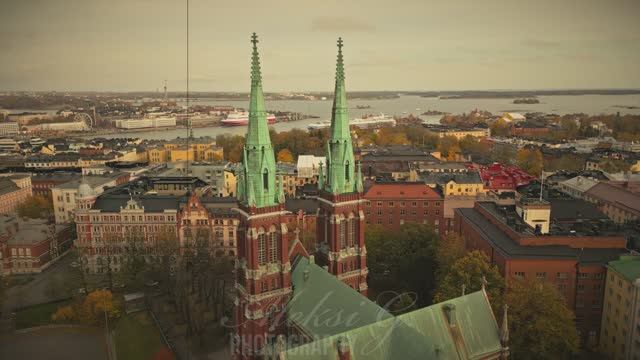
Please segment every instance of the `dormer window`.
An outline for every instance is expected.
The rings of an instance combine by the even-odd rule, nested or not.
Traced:
[[[268,170],[266,168],[263,173],[263,187],[266,192],[269,188],[268,174]]]
[[[346,181],[350,181],[350,176],[349,165],[350,165],[348,161],[345,164],[345,179]]]

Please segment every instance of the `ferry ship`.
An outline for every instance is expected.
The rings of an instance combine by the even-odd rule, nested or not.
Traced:
[[[248,125],[249,112],[232,112],[234,113],[229,113],[226,119],[221,120],[221,124],[224,126],[244,126]],[[275,115],[271,114],[267,114],[267,121],[270,125],[276,123],[276,119]]]
[[[396,120],[382,113],[378,115],[366,115],[361,118],[356,118],[350,121],[349,125],[361,128],[366,128],[384,126],[396,126]],[[307,130],[317,130],[331,127],[331,121],[322,121],[320,122],[312,123],[307,126]]]

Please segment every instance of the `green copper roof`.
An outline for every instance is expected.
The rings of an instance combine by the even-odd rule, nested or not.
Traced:
[[[336,70],[334,98],[332,111],[331,130],[331,137],[327,144],[327,176],[325,186],[325,190],[334,194],[350,193],[356,191],[355,166],[352,144],[349,128],[349,123],[346,96],[344,67],[342,50],[343,42],[341,38],[338,39],[338,52]]]
[[[634,255],[623,255],[617,260],[609,262],[609,267],[613,269],[629,281],[632,282],[639,278],[640,278],[640,256]]]
[[[305,332],[317,339],[344,332],[393,317],[388,312],[317,265],[303,257],[295,264],[292,274],[292,282],[294,290],[293,296],[286,307],[287,319],[305,330]]]
[[[239,177],[239,181],[244,181],[243,185],[238,183],[238,196],[240,201],[247,206],[260,208],[277,204],[279,199],[277,194],[275,177],[276,173],[275,157],[270,139],[265,110],[261,73],[257,43],[257,35],[253,33],[251,41],[253,46],[251,72],[251,95],[249,109],[249,122],[243,154],[243,174]]]
[[[387,319],[296,347],[288,349],[285,354],[285,359],[290,360],[302,359],[309,360],[338,359],[338,343],[348,343],[351,359],[363,359],[379,360],[386,359],[479,359],[485,355],[498,353],[502,348],[499,338],[499,331],[489,303],[483,290],[392,318]],[[455,327],[451,327],[445,311],[445,307],[455,308],[453,320]]]

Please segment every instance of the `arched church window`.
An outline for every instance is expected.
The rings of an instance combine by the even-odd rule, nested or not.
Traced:
[[[349,161],[346,161],[345,166],[345,177],[346,181],[350,181],[350,176],[349,165],[350,167]]]
[[[262,232],[258,234],[258,261],[259,265],[261,265],[265,264],[266,260],[266,255],[265,251],[266,251],[265,247],[266,247],[265,241],[266,233]]]
[[[272,263],[278,262],[277,261],[278,246],[277,241],[277,232],[273,231],[269,233],[269,262]]]
[[[346,248],[346,230],[347,220],[343,218],[341,220],[338,225],[338,234],[340,249],[342,249]]]
[[[264,190],[268,190],[269,186],[268,175],[268,171],[266,168],[263,173],[263,186]]]
[[[350,217],[348,225],[349,226],[348,233],[348,245],[349,247],[353,247],[355,242],[356,242],[356,233],[357,219],[354,217]]]

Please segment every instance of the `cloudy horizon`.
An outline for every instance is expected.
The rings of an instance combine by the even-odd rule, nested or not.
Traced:
[[[640,87],[640,24],[637,20],[640,2],[632,0],[596,1],[499,1],[442,3],[426,1],[331,1],[304,6],[293,0],[264,2],[190,0],[190,90],[202,92],[247,92],[249,87],[250,33],[258,32],[265,91],[332,91],[337,37],[343,36],[347,82],[349,91],[446,91],[450,90],[625,89]],[[184,91],[186,87],[186,1],[117,0],[106,2],[71,0],[26,0],[0,3],[0,90],[63,91],[157,91],[167,79],[169,91]]]

